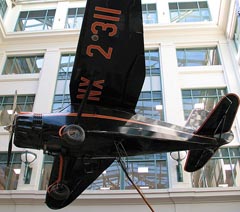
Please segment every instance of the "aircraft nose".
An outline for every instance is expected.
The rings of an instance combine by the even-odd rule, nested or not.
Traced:
[[[40,149],[41,145],[42,124],[42,116],[41,114],[27,113],[23,113],[25,114],[21,114],[17,115],[16,120],[14,132],[14,144],[19,147],[26,148]]]

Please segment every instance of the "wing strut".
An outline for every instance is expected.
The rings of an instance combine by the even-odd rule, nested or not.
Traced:
[[[123,160],[122,159],[122,154],[126,154],[127,157],[127,154],[123,145],[121,142],[115,142],[116,149],[119,155],[119,158],[118,156],[117,161],[120,166],[124,172],[128,179],[137,191],[143,200],[149,208],[151,212],[154,212],[154,210],[150,204],[147,200],[140,188],[135,184],[129,175],[125,164]]]
[[[85,105],[87,102],[90,92],[91,91],[94,80],[92,79],[91,79],[88,86],[85,94],[83,100],[82,100],[78,110],[78,113],[77,118],[75,122],[76,122],[76,124],[80,125],[82,113]]]

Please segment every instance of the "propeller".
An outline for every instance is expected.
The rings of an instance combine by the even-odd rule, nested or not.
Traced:
[[[8,152],[7,163],[7,167],[9,167],[10,161],[12,150],[13,136],[14,132],[15,116],[17,105],[17,91],[15,91],[15,93],[13,103],[12,111],[10,119],[10,124],[3,128],[6,130],[10,133],[9,139]]]

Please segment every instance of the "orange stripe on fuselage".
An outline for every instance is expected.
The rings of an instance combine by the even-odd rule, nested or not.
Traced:
[[[132,123],[141,124],[149,126],[157,126],[155,125],[154,125],[142,122],[136,121],[129,119],[123,118],[112,116],[103,115],[97,114],[84,113],[80,116],[88,118],[94,118],[103,119],[119,121],[124,122],[128,122]],[[45,114],[43,115],[52,116],[73,116],[73,117],[77,116],[77,113],[54,113],[50,114]]]

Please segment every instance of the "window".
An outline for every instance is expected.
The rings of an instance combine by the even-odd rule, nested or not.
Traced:
[[[146,117],[153,118],[159,120],[164,120],[163,109],[162,91],[142,91],[139,97],[139,98],[136,109],[136,113],[143,115]]]
[[[64,108],[70,103],[70,99],[69,86],[71,76],[74,62],[75,56],[74,54],[65,54],[67,55],[62,55],[60,62],[58,75],[57,80],[57,84],[56,86],[54,100],[52,110],[54,112],[56,112]]]
[[[234,41],[237,51],[239,49],[240,41],[240,15],[237,16],[237,17],[235,29],[234,34],[234,39],[233,37]]]
[[[156,4],[142,4],[142,9],[143,23],[146,24],[153,24],[158,23],[157,16]]]
[[[43,65],[43,56],[22,56],[20,57],[8,57],[5,64],[2,74],[4,75],[17,74],[29,74],[38,73],[40,72]]]
[[[170,21],[173,22],[194,22],[207,21],[211,21],[211,17],[207,2],[207,1],[199,1],[195,2],[183,2],[169,3],[170,17]]]
[[[135,184],[140,187],[146,189],[161,189],[169,187],[168,177],[167,160],[167,154],[163,153],[164,154],[158,154],[146,155],[142,156],[130,157],[126,159],[123,158],[128,169],[128,172]],[[105,190],[103,189],[112,190],[125,190],[134,189],[134,188],[125,175],[121,168],[116,161],[105,171],[89,186],[88,190]]]
[[[146,155],[142,156],[130,157],[126,159],[122,158],[125,162],[128,169],[129,174],[132,178],[135,184],[143,188],[148,189],[155,189],[168,188],[169,186],[168,176],[167,161],[167,154],[163,153],[161,154]],[[120,166],[118,164],[115,160],[112,165],[101,174],[88,188],[90,190],[115,190],[134,189],[131,183],[129,182]],[[39,190],[46,190],[48,186],[49,181],[53,162],[53,157],[45,155],[43,166],[42,176]]]
[[[146,74],[147,76],[158,75],[159,77],[160,73],[160,65],[159,54],[158,50],[146,50],[145,53],[145,58]]]
[[[239,176],[240,168],[240,148],[238,147],[231,147],[227,148],[223,148],[219,149],[207,164],[201,169],[197,171],[192,174],[192,186],[195,187],[229,187],[240,186],[240,180]]]
[[[7,5],[6,0],[0,0],[0,15],[3,19],[5,15],[5,14],[7,10]]]
[[[209,48],[190,48],[178,49],[176,50],[178,65],[178,67],[187,66],[204,66],[221,65],[221,63],[217,47],[211,47]]]
[[[9,124],[12,111],[14,96],[0,96],[0,126],[5,126]],[[35,96],[32,95],[24,96],[19,95],[17,98],[17,106],[16,110],[17,112],[26,111],[32,111]]]
[[[81,28],[82,23],[85,10],[85,8],[69,8],[68,11],[67,17],[66,19],[65,28],[69,28],[73,29],[77,28],[77,29]]]
[[[40,181],[39,190],[46,190],[48,188],[52,166],[54,158],[53,156],[45,154],[44,157],[43,165],[42,169],[42,173]]]
[[[52,29],[55,13],[55,9],[51,9],[53,10],[48,10],[30,11],[24,11],[20,13],[16,26],[15,31],[34,31],[47,30]]]
[[[15,152],[14,154],[13,152],[10,160],[10,164],[8,168],[7,165],[7,160],[8,154],[6,153],[0,153],[0,190],[15,190],[17,189],[18,181],[21,169],[21,153],[17,153]]]
[[[184,113],[185,120],[187,119],[191,111],[193,110],[195,105],[199,103],[203,103],[204,105],[204,109],[210,112],[217,103],[227,92],[226,88],[217,88],[215,89],[198,89],[182,90],[182,97]]]

